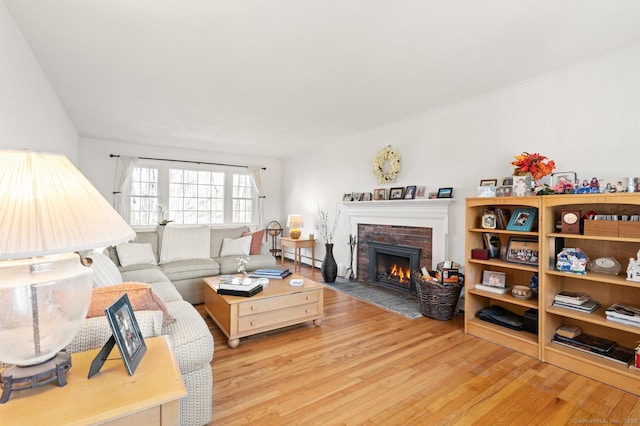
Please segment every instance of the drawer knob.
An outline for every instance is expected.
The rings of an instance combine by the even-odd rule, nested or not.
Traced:
[[[253,326],[257,325],[256,324],[255,321],[251,321],[250,325]]]
[[[254,311],[258,308],[254,305],[251,306],[251,311]]]
[[[306,298],[306,300],[311,300],[311,296],[307,295]]]
[[[311,312],[309,311],[311,310],[307,309],[306,308],[305,313],[309,314]]]

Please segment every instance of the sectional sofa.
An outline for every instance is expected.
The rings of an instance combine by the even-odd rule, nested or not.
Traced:
[[[213,384],[211,364],[214,352],[214,343],[206,323],[192,304],[203,303],[203,277],[237,272],[239,256],[248,259],[247,271],[277,264],[270,254],[237,254],[235,250],[246,250],[247,236],[254,244],[253,251],[260,250],[262,234],[250,234],[247,227],[205,230],[200,227],[158,227],[158,230],[139,232],[133,242],[115,247],[109,247],[103,252],[90,252],[83,255],[93,260],[94,278],[94,295],[92,305],[96,303],[97,296],[105,293],[126,291],[132,301],[136,319],[145,338],[169,334],[187,390],[187,396],[180,401],[180,425],[203,425],[210,422],[212,414],[212,392]],[[70,353],[102,347],[111,335],[111,330],[104,314],[85,319],[81,329],[67,348]],[[152,297],[144,297],[146,287],[150,288]],[[205,241],[210,255],[204,256]],[[139,302],[133,292],[143,294]],[[170,250],[162,248],[163,244],[171,244]],[[89,312],[101,310],[93,305]],[[132,286],[136,289],[127,291]]]

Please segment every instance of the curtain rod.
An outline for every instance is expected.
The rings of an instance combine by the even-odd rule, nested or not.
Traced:
[[[187,163],[196,164],[214,165],[221,166],[236,167],[243,168],[247,168],[250,166],[244,165],[228,164],[197,161],[184,160],[168,159],[159,158],[145,157],[138,157],[139,159],[160,161],[175,162]],[[113,154],[108,155],[113,158],[119,158],[121,155]],[[261,167],[262,170],[266,170],[266,167]]]

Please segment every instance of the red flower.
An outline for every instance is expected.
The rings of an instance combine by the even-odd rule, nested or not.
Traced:
[[[551,174],[555,167],[555,163],[553,160],[549,160],[546,156],[541,155],[537,153],[530,154],[524,151],[522,154],[515,156],[516,160],[511,163],[515,166],[514,175],[519,176],[530,174],[535,181],[539,180],[543,177]]]

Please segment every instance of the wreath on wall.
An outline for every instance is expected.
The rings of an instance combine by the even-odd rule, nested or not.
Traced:
[[[400,163],[400,153],[388,145],[388,146],[379,151],[373,162],[373,172],[380,184],[394,182],[401,168]]]

